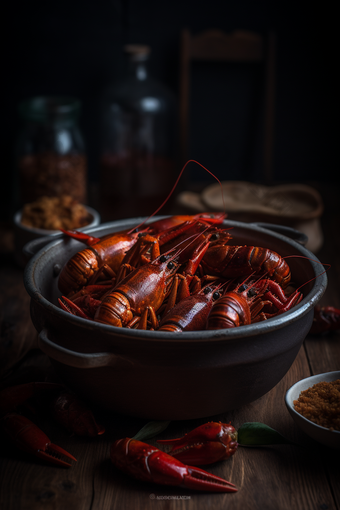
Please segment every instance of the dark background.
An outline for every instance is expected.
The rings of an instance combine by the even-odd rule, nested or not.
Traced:
[[[13,166],[13,145],[17,126],[16,105],[20,100],[36,95],[66,94],[79,97],[83,105],[81,127],[85,138],[89,160],[89,178],[91,182],[98,182],[96,101],[107,82],[116,80],[124,73],[125,63],[122,48],[127,43],[149,44],[152,49],[150,69],[154,77],[162,81],[178,96],[179,72],[179,47],[181,30],[188,27],[194,34],[209,28],[221,29],[227,32],[237,29],[251,30],[265,34],[269,30],[275,30],[277,42],[274,182],[283,182],[329,180],[334,171],[338,172],[338,160],[335,154],[335,120],[337,113],[335,94],[335,66],[332,62],[332,39],[329,33],[329,26],[336,13],[296,2],[215,1],[202,2],[171,0],[146,1],[138,0],[73,0],[53,2],[20,0],[12,3],[4,17],[7,28],[4,58],[5,72],[3,78],[1,152],[2,156],[1,217],[8,215],[11,205]],[[243,169],[242,119],[247,119],[248,87],[252,79],[236,66],[227,69],[199,64],[194,71],[192,95],[192,118],[195,128],[191,138],[190,156],[205,165],[220,178],[261,181],[261,164],[256,151],[250,169]],[[190,179],[212,181],[202,172],[190,169]]]

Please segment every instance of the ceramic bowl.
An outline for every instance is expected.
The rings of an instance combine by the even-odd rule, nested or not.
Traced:
[[[21,267],[25,267],[28,260],[28,258],[23,251],[25,246],[32,241],[39,238],[43,238],[60,234],[60,230],[51,230],[34,228],[21,224],[22,211],[20,210],[15,213],[13,220],[14,224],[14,252],[16,261]],[[101,220],[100,215],[96,210],[88,206],[84,206],[92,218],[91,222],[87,225],[77,230],[83,230],[84,228],[97,227],[100,223]]]
[[[330,447],[340,449],[340,431],[332,431],[317,424],[307,419],[296,411],[294,408],[294,400],[297,400],[301,392],[320,382],[329,382],[334,381],[340,378],[340,371],[334,371],[312,376],[299,381],[292,386],[286,393],[285,402],[289,412],[297,425],[309,436],[320,443]]]

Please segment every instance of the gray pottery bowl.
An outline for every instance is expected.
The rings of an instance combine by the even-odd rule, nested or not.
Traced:
[[[57,299],[60,295],[57,285],[60,269],[76,251],[84,249],[84,245],[73,239],[58,238],[49,243],[35,254],[26,267],[24,279],[25,286],[31,297],[31,317],[38,334],[40,347],[48,356],[62,379],[81,396],[109,410],[141,418],[159,420],[176,420],[208,417],[243,406],[261,397],[278,383],[291,366],[311,326],[314,308],[325,291],[327,279],[322,265],[311,252],[289,236],[305,242],[299,233],[289,228],[271,226],[272,231],[257,224],[225,221],[224,226],[232,228],[233,244],[244,244],[267,247],[285,256],[298,255],[289,261],[295,283],[299,285],[309,282],[303,289],[305,298],[290,311],[263,322],[226,330],[174,333],[134,330],[101,324],[70,315],[57,307]],[[142,217],[104,224],[84,231],[99,237],[112,232],[134,227],[141,222]],[[35,252],[34,243],[30,250]]]
[[[20,210],[15,213],[13,220],[14,226],[14,252],[16,261],[21,267],[25,266],[29,258],[29,254],[25,253],[24,248],[27,244],[36,239],[44,238],[47,236],[53,236],[60,235],[60,230],[48,230],[29,227],[21,223],[22,211]],[[88,206],[85,206],[86,210],[88,211],[92,218],[91,222],[85,228],[96,227],[100,224],[100,215],[96,210]],[[85,227],[78,229],[82,231]]]
[[[340,371],[334,371],[312,376],[299,381],[292,386],[286,393],[285,402],[289,412],[296,424],[300,427],[302,431],[318,442],[330,447],[340,449],[340,431],[332,431],[313,422],[307,419],[296,411],[294,407],[294,400],[298,399],[301,392],[322,381],[327,382],[335,381],[340,378]]]

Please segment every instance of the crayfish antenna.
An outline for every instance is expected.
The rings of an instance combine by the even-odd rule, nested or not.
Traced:
[[[222,185],[220,181],[213,173],[200,163],[198,161],[190,159],[186,162],[181,170],[179,175],[177,178],[173,187],[166,198],[161,204],[151,215],[129,232],[130,233],[134,230],[138,229],[159,212],[167,202],[175,190],[182,175],[184,171],[188,164],[192,162],[200,166],[217,180],[219,184],[221,189],[222,199],[224,206],[224,212],[225,210],[225,206],[223,193],[223,189]],[[224,219],[226,216],[226,212],[220,214]]]
[[[84,243],[89,246],[91,246],[99,242],[101,240],[98,238],[90,236],[86,233],[75,230],[68,230],[60,229],[61,233],[62,232],[69,237],[73,238],[79,241]]]

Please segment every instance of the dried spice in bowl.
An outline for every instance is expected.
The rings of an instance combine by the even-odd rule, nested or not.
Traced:
[[[78,229],[87,225],[92,221],[92,217],[84,206],[68,195],[63,195],[59,197],[50,197],[44,196],[33,202],[24,205],[22,212],[21,223],[26,226],[33,228],[51,230],[68,229]]]
[[[340,378],[335,381],[327,382],[322,381],[301,392],[298,399],[293,401],[295,410],[304,417],[320,426],[333,430],[340,431]]]

